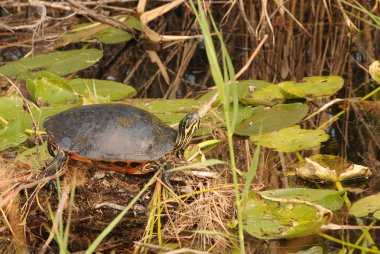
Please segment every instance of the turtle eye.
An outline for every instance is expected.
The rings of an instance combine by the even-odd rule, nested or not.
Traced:
[[[184,128],[185,134],[188,138],[192,138],[191,137],[195,131],[199,128],[200,122],[200,118],[198,114],[199,113],[191,113],[186,116],[185,124]]]
[[[195,124],[198,125],[200,124],[196,122],[199,122],[199,118],[200,118],[198,113],[194,112],[196,113],[191,113],[186,115],[186,126],[187,128],[191,128],[191,126]]]

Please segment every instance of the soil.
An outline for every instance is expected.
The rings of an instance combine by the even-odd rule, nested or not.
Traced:
[[[152,175],[136,176],[107,171],[100,169],[75,161],[70,161],[68,166],[69,170],[65,177],[72,176],[74,167],[77,169],[75,196],[70,225],[70,229],[69,250],[72,252],[86,250],[88,246],[107,226],[122,210],[140,190]],[[152,191],[152,187],[140,198],[130,211],[121,221],[104,242],[104,245],[99,246],[98,251],[105,251],[110,248],[114,250],[126,250],[131,249],[133,245],[133,241],[139,240],[143,234],[148,215],[148,207]],[[45,241],[49,235],[47,228],[51,228],[51,220],[49,220],[48,207],[52,207],[52,211],[56,211],[59,201],[57,194],[57,190],[51,183],[38,191],[38,203],[33,201],[26,222],[30,237],[29,242],[35,245],[32,249],[36,250],[40,249],[39,245]],[[64,214],[64,219],[68,216],[67,211],[70,209],[65,209]],[[22,204],[27,202],[24,195]]]

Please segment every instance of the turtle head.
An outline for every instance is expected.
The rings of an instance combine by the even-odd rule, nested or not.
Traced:
[[[175,150],[179,152],[179,153],[183,153],[184,148],[186,148],[190,142],[195,132],[199,127],[200,123],[200,117],[199,115],[196,111],[195,113],[191,113],[186,115],[179,123],[178,132],[176,140]]]

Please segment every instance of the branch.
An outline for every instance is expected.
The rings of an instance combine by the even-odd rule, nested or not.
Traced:
[[[68,3],[73,7],[79,11],[84,15],[86,15],[102,23],[128,32],[135,36],[137,35],[137,31],[129,27],[123,23],[119,21],[101,14],[95,12],[89,9],[76,1],[72,0],[67,0]]]

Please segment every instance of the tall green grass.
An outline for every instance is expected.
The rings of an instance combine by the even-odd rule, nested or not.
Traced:
[[[233,136],[237,118],[238,110],[238,98],[236,86],[235,74],[232,62],[223,39],[222,35],[219,30],[211,15],[208,16],[220,44],[221,56],[221,60],[222,64],[220,66],[217,53],[206,15],[206,11],[203,9],[201,1],[197,0],[197,9],[192,1],[190,2],[198,21],[202,31],[206,51],[212,75],[214,81],[221,100],[223,104],[223,110],[227,132],[230,160],[230,165],[232,173],[235,195],[235,202],[237,214],[239,246],[240,246],[240,253],[245,253],[244,234],[243,230],[242,209],[241,201],[248,193],[258,165],[259,149],[256,150],[252,164],[246,176],[244,187],[243,196],[240,193],[238,177],[238,170],[236,166],[234,149]]]

